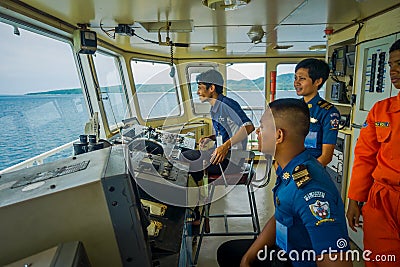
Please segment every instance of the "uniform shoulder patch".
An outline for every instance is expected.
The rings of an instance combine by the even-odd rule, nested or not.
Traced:
[[[316,200],[317,201],[313,204],[309,205],[310,210],[313,216],[318,220],[316,223],[317,226],[323,223],[328,222],[333,222],[336,220],[333,218],[331,218],[329,203],[328,201],[324,201]]]
[[[324,109],[328,110],[333,107],[333,104],[332,104],[327,101],[323,99],[321,101],[320,99],[317,103],[319,107]]]
[[[297,187],[297,188],[301,188],[303,186],[311,180],[311,177],[306,166],[302,164],[297,166],[296,166],[293,171],[292,174],[293,179]]]

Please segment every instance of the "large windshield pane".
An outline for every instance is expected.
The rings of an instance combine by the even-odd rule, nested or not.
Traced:
[[[237,101],[256,127],[259,127],[259,123],[265,107],[265,63],[237,63],[233,64],[231,63],[226,66],[227,74],[227,79],[226,83],[227,91],[227,96]],[[257,150],[257,140],[255,130],[248,137],[249,140],[248,144],[250,149]]]
[[[258,127],[261,116],[263,113],[265,105],[265,63],[239,63],[231,64],[233,63],[227,65],[227,79],[226,83],[227,91],[227,96],[237,101],[252,121],[255,126]]]
[[[276,88],[276,95],[275,99],[286,98],[300,98],[297,95],[293,85],[294,81],[295,70],[296,64],[279,64],[277,67]]]
[[[100,88],[104,107],[106,112],[107,120],[109,125],[117,125],[118,122],[122,122],[123,119],[130,117],[129,113],[127,109],[127,96],[124,89],[121,81],[121,77],[119,69],[119,62],[117,57],[111,55],[103,54],[98,51],[94,57],[94,61],[95,65]]]
[[[138,61],[132,61],[131,64],[136,89],[136,93],[139,103],[140,111],[142,118],[147,119],[174,116],[178,116],[182,114],[182,110],[180,104],[182,100],[176,87],[178,83],[176,75],[170,75],[171,71],[171,66],[165,63]]]
[[[63,42],[21,29],[16,30],[9,25],[0,22],[0,35],[3,39],[0,43],[0,100],[0,133],[1,137],[0,146],[0,170],[4,169],[40,154],[77,139],[84,131],[85,124],[88,120],[88,114],[72,52],[71,46]],[[72,155],[72,148],[46,159],[45,162]]]

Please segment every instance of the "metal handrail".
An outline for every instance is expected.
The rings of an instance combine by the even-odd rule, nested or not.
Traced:
[[[34,165],[39,165],[43,164],[44,160],[49,157],[69,148],[73,148],[73,143],[79,141],[79,139],[78,139],[76,140],[75,140],[55,148],[45,152],[41,154],[14,165],[0,171],[0,175],[4,173],[21,169],[30,167]]]

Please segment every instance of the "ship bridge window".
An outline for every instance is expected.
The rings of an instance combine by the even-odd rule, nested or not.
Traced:
[[[0,71],[0,134],[1,138],[0,149],[0,171],[19,163],[24,167],[39,163],[53,161],[59,158],[72,156],[72,146],[59,147],[77,139],[79,135],[83,133],[85,124],[88,120],[88,113],[73,55],[71,44],[62,41],[34,33],[21,27],[14,33],[15,29],[13,26],[0,22],[0,35],[3,39],[0,43],[0,60],[1,64]],[[49,157],[39,154],[52,150]],[[25,161],[35,156],[39,156],[33,160]]]
[[[281,64],[277,65],[276,87],[276,94],[275,99],[286,98],[299,98],[299,95],[298,97],[296,91],[294,88],[294,82],[295,70],[296,64]]]
[[[171,65],[166,63],[132,60],[131,64],[136,90],[136,94],[139,104],[140,113],[143,119],[149,119],[171,117],[183,115],[183,109],[181,105],[182,101],[181,99],[180,90],[176,90],[179,83],[177,75],[170,75],[171,71]]]
[[[296,64],[280,64],[277,66],[276,89],[276,94],[275,99],[284,98],[299,98],[294,88],[294,82],[295,70]],[[325,97],[325,84],[318,92],[321,97]]]
[[[94,61],[98,80],[101,92],[101,97],[105,111],[107,119],[109,125],[116,125],[121,122],[125,119],[131,117],[127,102],[128,97],[124,86],[123,86],[121,74],[120,69],[120,60],[115,56],[104,53],[98,51],[94,57]]]
[[[241,106],[256,127],[258,127],[261,117],[264,111],[265,105],[265,63],[229,63],[226,67],[227,73],[226,86],[227,96],[237,101]]]

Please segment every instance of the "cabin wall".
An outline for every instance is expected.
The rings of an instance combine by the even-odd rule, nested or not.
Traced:
[[[355,25],[344,30],[332,34],[328,39],[328,47],[331,48],[339,45],[351,43],[356,45],[356,61],[353,75],[362,67],[362,59],[360,57],[359,44],[381,38],[386,36],[393,35],[400,32],[400,8],[397,8],[380,15],[373,17],[363,22],[364,24],[357,37],[355,35],[358,29],[358,25]],[[354,75],[353,85],[354,83],[352,94],[356,94],[356,88],[361,85],[362,81],[357,79],[359,75]],[[353,129],[350,127],[343,132],[353,135]],[[351,114],[353,115],[351,118],[351,122],[353,122],[353,118],[356,107],[353,106]],[[332,51],[332,49],[328,49],[327,58],[329,58]],[[346,176],[350,177],[351,173],[351,169],[350,167]]]
[[[384,94],[378,94],[373,92],[368,95],[369,106],[388,95],[394,95],[399,92],[391,85],[389,77],[389,68],[387,64],[388,49],[393,42],[400,37],[400,8],[396,8],[392,10],[370,18],[364,21],[361,29],[359,31],[359,25],[355,25],[346,29],[333,34],[328,38],[328,48],[327,59],[331,56],[334,48],[344,45],[355,45],[356,58],[353,75],[353,85],[351,94],[356,98],[355,104],[342,105],[342,111],[345,108],[350,115],[350,126],[343,129],[341,133],[349,136],[348,155],[344,156],[344,165],[348,166],[347,170],[344,174],[343,181],[345,188],[343,197],[346,205],[348,205],[347,196],[351,178],[352,166],[354,159],[354,150],[360,130],[360,126],[365,118],[369,108],[361,107],[364,97],[362,94],[366,94],[364,86],[368,84],[365,81],[368,75],[368,69],[365,64],[367,61],[367,51],[379,51],[386,52],[384,83]],[[363,232],[361,228],[357,232],[349,231],[350,237],[358,247],[363,248]]]

